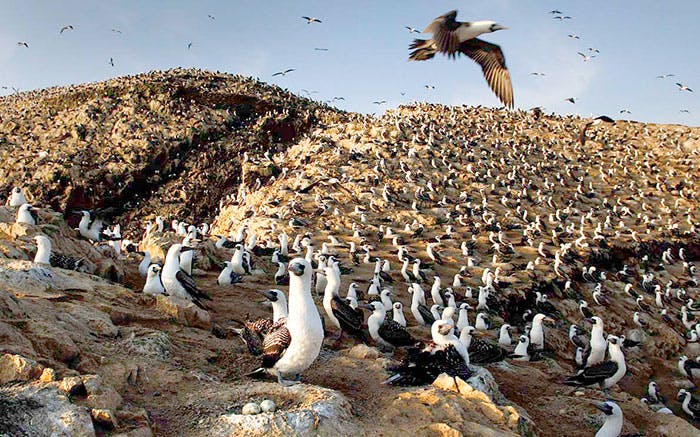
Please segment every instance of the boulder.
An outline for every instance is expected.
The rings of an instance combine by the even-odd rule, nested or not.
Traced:
[[[95,433],[90,416],[84,408],[72,404],[67,396],[61,393],[54,385],[32,384],[0,387],[0,435],[59,436],[93,436]]]
[[[42,375],[43,367],[34,361],[23,357],[19,355],[7,354],[3,354],[0,358],[0,384],[16,381],[29,381],[37,379]]]
[[[211,318],[208,312],[198,307],[191,301],[181,299],[171,296],[158,295],[156,305],[159,310],[181,323],[187,326],[199,328],[206,330],[211,330],[212,325]]]

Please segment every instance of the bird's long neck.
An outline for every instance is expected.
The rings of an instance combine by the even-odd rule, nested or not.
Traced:
[[[50,244],[39,243],[37,249],[37,253],[34,260],[35,263],[50,264],[51,248]]]
[[[273,321],[276,323],[282,318],[288,317],[288,309],[286,303],[279,298],[274,302],[272,303],[273,313]]]
[[[596,437],[610,437],[619,435],[622,427],[623,421],[622,416],[618,415],[613,415],[608,417],[603,425],[596,434]]]
[[[314,318],[319,318],[317,310],[310,292],[311,288],[311,276],[309,275],[300,277],[295,275],[290,275],[289,302],[289,306],[287,327],[294,336],[293,330],[303,329],[305,321]]]

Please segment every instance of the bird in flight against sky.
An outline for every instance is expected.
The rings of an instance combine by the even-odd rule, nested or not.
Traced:
[[[372,103],[377,105],[381,105],[386,103],[386,100],[382,100],[380,101],[373,101]]]
[[[210,20],[215,20],[215,16],[214,16],[210,14],[208,14],[208,18],[212,19]]]
[[[188,50],[191,49],[192,45],[192,42],[189,42],[187,45]]]
[[[538,76],[546,76],[546,74],[544,73],[537,72],[534,72],[530,73],[531,75]]]
[[[322,23],[322,21],[314,17],[302,16],[301,18],[305,19],[307,22],[307,24],[310,24],[315,22],[320,23]]]
[[[114,33],[121,34],[122,34],[122,31],[118,29],[114,29],[114,28],[110,30]]]
[[[659,79],[664,79],[669,77],[673,77],[676,75],[674,74],[666,74],[657,76],[655,77]]]
[[[564,13],[558,10],[553,10],[549,12],[550,14],[561,15]]]
[[[29,48],[29,47],[28,43],[20,41],[21,42],[17,42],[18,47],[19,46],[23,46],[27,48]]]
[[[289,73],[295,71],[295,69],[286,69],[286,70],[274,73],[272,76],[277,76],[279,75],[284,76]]]
[[[581,52],[576,52],[581,56],[582,56],[584,62],[587,62],[596,57],[595,55],[587,55]]]
[[[631,111],[627,109],[623,109],[619,111],[621,114],[631,114]]]
[[[676,84],[679,88],[679,91],[685,91],[692,92],[694,91],[687,86],[680,83],[676,83]]]
[[[62,27],[59,32],[61,34],[65,31],[70,30],[74,30],[74,26],[70,25],[65,25],[67,26]]]
[[[687,109],[681,109],[680,112],[683,113],[689,114],[691,112]]]
[[[573,104],[577,103],[575,102],[575,98],[571,97],[564,100],[567,101]]]
[[[575,34],[569,34],[568,36],[573,39],[578,39],[576,40],[580,39],[580,36],[579,36]]]
[[[109,62],[109,66],[110,64],[113,68],[115,66],[113,58],[110,58]]]
[[[405,26],[405,27],[409,32],[410,33],[421,33],[420,31],[410,26]]]
[[[510,75],[506,65],[504,56],[499,46],[476,38],[482,34],[508,29],[494,21],[456,22],[457,11],[453,10],[435,19],[424,29],[423,33],[432,33],[432,38],[428,40],[415,39],[410,46],[411,52],[408,60],[423,61],[433,58],[437,52],[445,54],[450,58],[455,58],[457,54],[464,54],[476,62],[481,66],[483,75],[493,91],[505,106],[512,108],[514,104],[513,92]]]
[[[328,48],[314,48],[315,51],[328,51]]]

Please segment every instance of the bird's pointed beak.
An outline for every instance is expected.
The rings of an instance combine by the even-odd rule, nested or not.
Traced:
[[[613,408],[609,405],[607,403],[601,402],[595,402],[594,404],[597,409],[603,412],[607,415],[611,415],[613,412]]]
[[[556,321],[552,318],[550,317],[545,317],[543,320],[544,322],[553,323]]]
[[[288,268],[289,271],[293,273],[297,276],[302,276],[304,273],[305,267],[303,264],[299,263],[291,263]]]
[[[510,28],[505,26],[498,24],[495,26],[494,27],[494,31],[503,30],[507,30]]]
[[[450,324],[448,324],[441,326],[438,330],[438,332],[442,335],[447,335],[453,328],[454,327]]]
[[[259,291],[262,295],[266,297],[269,301],[274,302],[278,300],[277,294],[271,290],[262,290],[260,291]]]

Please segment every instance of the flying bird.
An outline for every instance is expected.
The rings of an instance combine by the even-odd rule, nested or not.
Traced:
[[[596,57],[595,55],[587,55],[581,52],[576,52],[581,56],[582,56],[584,62],[587,62]]]
[[[314,48],[315,51],[328,51],[328,48]]]
[[[561,11],[557,10],[553,10],[548,13],[558,15],[564,14]]]
[[[191,49],[192,45],[192,42],[189,42],[187,45],[188,50]]]
[[[685,113],[689,114],[690,112],[689,110],[685,109],[681,109],[680,111],[681,113]]]
[[[580,38],[581,37],[575,34],[568,34],[568,37],[579,40]]]
[[[114,62],[113,58],[110,58],[109,62],[109,66],[110,64],[113,68],[115,66],[114,63]]]
[[[588,51],[595,53],[600,53],[600,50],[596,48],[590,47],[589,46]]]
[[[122,31],[121,30],[115,29],[114,28],[110,30],[114,33],[121,34],[122,34]]]
[[[63,27],[62,27],[59,32],[61,35],[64,31],[69,30],[74,30],[74,27],[71,25],[67,25]]]
[[[214,16],[210,14],[207,15],[211,20],[215,20],[215,16]]]
[[[17,42],[18,47],[19,46],[23,46],[27,48],[29,48],[29,47],[28,43],[20,41],[21,42]]]
[[[669,77],[673,77],[676,75],[674,74],[666,74],[657,76],[655,77],[659,79],[664,79]]]
[[[420,31],[410,26],[405,26],[405,27],[409,32],[410,33],[421,33]]]
[[[556,16],[552,18],[554,19],[558,19],[563,21],[564,20],[570,19],[573,17],[569,16]]]
[[[493,91],[505,106],[512,108],[514,106],[513,91],[509,72],[506,65],[504,56],[499,46],[476,38],[480,35],[506,29],[506,27],[492,21],[456,22],[457,11],[453,10],[435,19],[424,29],[423,33],[432,33],[432,38],[428,40],[415,39],[411,45],[409,60],[424,61],[432,58],[439,52],[445,54],[450,58],[455,58],[457,54],[464,54],[476,62],[481,66],[484,77]]]
[[[546,76],[546,74],[544,73],[537,72],[534,72],[530,73],[531,75],[538,76]]]
[[[577,103],[575,102],[575,98],[571,97],[564,100],[567,101],[573,104]]]
[[[385,99],[380,101],[373,101],[372,103],[374,104],[381,105],[386,103]]]
[[[627,114],[631,114],[631,111],[627,109],[623,109],[619,111],[621,114],[625,113]]]
[[[286,70],[275,73],[271,76],[274,76],[272,77],[280,75],[284,76],[289,73],[295,71],[295,69],[286,69]]]
[[[302,16],[301,18],[305,19],[307,22],[307,24],[310,24],[315,22],[320,23],[322,23],[322,21],[314,17]]]
[[[687,86],[680,83],[676,83],[676,84],[679,88],[679,91],[687,91],[692,92],[694,91]]]

